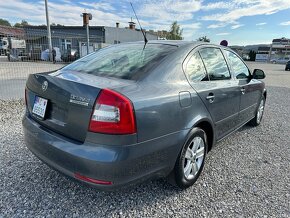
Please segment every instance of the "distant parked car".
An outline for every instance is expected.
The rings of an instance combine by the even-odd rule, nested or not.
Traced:
[[[61,55],[61,59],[65,62],[69,62],[77,60],[80,57],[79,54],[78,50],[74,49],[68,49],[70,50],[65,50],[63,54]]]
[[[264,71],[257,69],[252,73],[240,57],[229,48],[206,43],[178,41],[167,41],[159,40],[148,42],[145,48],[143,42],[123,43],[105,48],[84,57],[55,72],[31,74],[27,80],[25,92],[26,112],[23,118],[24,135],[27,146],[38,158],[53,168],[69,176],[102,189],[111,189],[153,177],[163,177],[168,176],[170,181],[181,188],[186,188],[192,185],[200,175],[204,165],[207,153],[216,143],[247,123],[257,127],[261,122],[267,95],[265,85],[260,79],[265,78]],[[251,134],[256,134],[254,129]]]
[[[290,70],[290,62],[289,60],[286,64],[285,69],[285,71]]]
[[[290,59],[289,57],[285,57],[285,58],[272,59],[270,62],[274,64],[286,64]]]

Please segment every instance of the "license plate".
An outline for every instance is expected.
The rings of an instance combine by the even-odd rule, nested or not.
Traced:
[[[33,107],[32,113],[42,118],[43,119],[45,115],[47,104],[47,99],[46,99],[36,96],[35,99]]]

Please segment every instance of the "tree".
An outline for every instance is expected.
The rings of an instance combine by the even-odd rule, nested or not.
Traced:
[[[5,26],[11,26],[10,22],[8,20],[2,19],[0,17],[0,25]]]
[[[207,38],[207,36],[204,36],[200,37],[196,40],[199,41],[206,42],[210,42],[210,40],[211,39]]]
[[[255,61],[256,56],[256,52],[252,50],[249,52],[249,55],[250,61]]]
[[[17,23],[13,26],[15,27],[19,27],[30,26],[30,25],[26,20],[22,20],[21,23]]]
[[[170,31],[168,33],[166,37],[166,39],[171,40],[182,40],[183,38],[182,39],[182,34],[183,30],[181,29],[179,23],[178,25],[177,21],[174,21],[171,25]]]

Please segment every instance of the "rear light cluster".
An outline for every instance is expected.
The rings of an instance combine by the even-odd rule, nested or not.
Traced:
[[[114,91],[107,89],[103,89],[100,94],[95,104],[90,123],[89,127],[89,131],[93,132],[109,134],[131,134],[136,133],[136,126],[135,122],[134,109],[132,104],[130,100],[124,96]]]

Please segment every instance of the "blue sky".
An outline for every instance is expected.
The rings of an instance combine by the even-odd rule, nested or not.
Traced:
[[[183,35],[186,40],[194,40],[201,36],[206,35],[212,42],[217,43],[224,39],[228,40],[230,45],[245,45],[250,44],[265,43],[269,44],[273,38],[287,37],[290,38],[290,0],[234,0],[230,1],[222,0],[185,0],[181,1],[177,0],[131,0],[134,6],[142,25],[146,30],[150,29],[159,30],[168,30],[172,21],[177,20],[183,30]],[[132,16],[135,22],[134,16],[129,3],[131,1],[123,0],[116,1],[110,0],[76,0],[72,1],[66,0],[48,0],[50,17],[51,22],[67,25],[82,25],[82,19],[79,15],[85,10],[93,14],[93,19],[89,25],[115,26],[116,21],[120,23],[121,27],[126,27]],[[8,20],[12,23],[18,22],[24,19],[33,24],[45,24],[45,19],[44,0],[12,0],[6,1],[0,0],[0,17]]]

